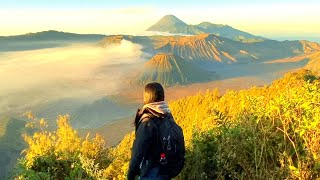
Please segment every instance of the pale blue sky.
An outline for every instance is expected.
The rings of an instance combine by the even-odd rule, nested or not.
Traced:
[[[112,34],[122,33],[129,34],[137,34],[142,32],[165,15],[172,14],[189,24],[197,24],[203,21],[208,21],[221,24],[227,24],[236,28],[258,35],[269,37],[320,37],[320,1],[316,0],[207,0],[195,0],[191,1],[181,0],[161,0],[157,1],[153,0],[138,1],[128,0],[52,0],[48,1],[42,0],[0,0],[0,20],[1,28],[0,35],[10,35],[41,31],[50,29],[57,30],[80,33],[89,33]]]
[[[75,8],[85,8],[89,7],[94,8],[119,8],[137,6],[146,6],[167,7],[167,6],[180,8],[180,6],[185,7],[195,7],[193,6],[202,7],[208,5],[247,5],[262,4],[260,5],[269,4],[277,4],[281,3],[298,4],[302,4],[315,3],[319,4],[319,0],[195,0],[190,1],[184,0],[125,0],[0,0],[2,7],[9,7],[13,8],[22,7],[48,7],[52,8],[57,7],[62,8],[60,7]]]

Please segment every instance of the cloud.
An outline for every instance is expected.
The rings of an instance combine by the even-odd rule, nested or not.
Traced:
[[[131,72],[144,61],[142,58],[141,46],[132,43],[128,41],[123,40],[121,44],[117,46],[111,46],[104,48],[96,45],[88,44],[76,44],[65,47],[54,48],[39,50],[12,52],[4,53],[0,54],[0,110],[0,114],[6,112],[19,112],[31,107],[46,102],[66,98],[80,98],[95,99],[99,97],[116,93],[121,87],[124,81]]]
[[[151,31],[142,31],[140,32],[133,33],[129,33],[126,35],[141,36],[194,36],[190,34],[176,33],[165,32]],[[120,35],[122,34],[117,34]]]

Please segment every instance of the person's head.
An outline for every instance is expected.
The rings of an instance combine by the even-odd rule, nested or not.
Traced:
[[[144,104],[148,104],[148,103],[164,101],[164,90],[161,84],[154,82],[153,83],[149,83],[145,86],[144,93]]]

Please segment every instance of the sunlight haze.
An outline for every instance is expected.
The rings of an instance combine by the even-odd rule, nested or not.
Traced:
[[[258,1],[243,1],[239,2],[230,0],[223,2],[197,1],[199,4],[189,3],[185,6],[183,2],[176,1],[174,2],[164,1],[161,3],[152,1],[150,2],[135,2],[134,5],[129,1],[120,1],[116,3],[112,2],[95,0],[90,3],[83,1],[55,1],[55,3],[47,1],[41,1],[32,0],[27,3],[23,1],[2,1],[3,6],[0,12],[1,36],[14,35],[47,30],[54,30],[78,33],[117,34],[141,34],[152,24],[166,14],[173,14],[188,24],[198,24],[204,21],[220,24],[226,24],[244,31],[267,37],[312,37],[316,38],[320,37],[320,23],[316,23],[320,16],[318,9],[320,3],[316,1],[271,1],[267,4],[263,4]]]

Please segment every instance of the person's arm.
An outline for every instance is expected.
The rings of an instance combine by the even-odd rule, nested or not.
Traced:
[[[138,128],[136,134],[136,138],[133,145],[132,152],[131,160],[130,162],[128,174],[128,180],[134,180],[137,175],[139,175],[140,169],[140,165],[142,161],[143,157],[145,157],[150,148],[153,141],[153,127],[150,121],[151,120],[146,119],[141,122],[141,123]]]
[[[141,110],[139,109],[138,108],[136,114],[133,124],[135,128],[135,132],[137,132],[137,129],[140,118],[141,120],[142,113],[141,115]]]

